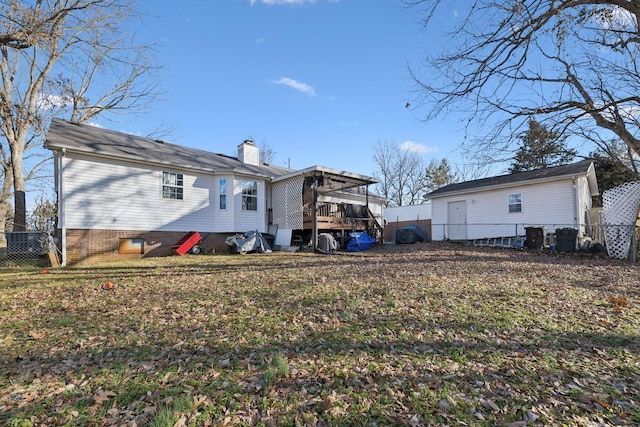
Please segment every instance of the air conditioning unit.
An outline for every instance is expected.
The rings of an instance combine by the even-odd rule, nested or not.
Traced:
[[[46,240],[46,233],[38,231],[39,232],[6,232],[7,246],[7,255],[18,254],[24,254],[41,255],[45,254],[43,241],[44,243]]]

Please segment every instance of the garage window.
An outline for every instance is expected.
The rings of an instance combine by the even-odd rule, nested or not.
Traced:
[[[519,194],[513,194],[508,196],[508,203],[509,213],[515,213],[522,212],[522,196],[519,192]]]

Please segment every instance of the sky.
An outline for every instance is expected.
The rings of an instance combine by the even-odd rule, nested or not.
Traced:
[[[464,138],[454,122],[424,122],[425,106],[418,107],[416,86],[409,74],[408,66],[419,66],[430,43],[421,24],[419,9],[406,9],[400,0],[224,0],[207,1],[141,0],[137,6],[145,15],[137,30],[137,36],[158,42],[155,58],[161,67],[159,85],[162,96],[144,115],[134,120],[124,118],[99,124],[112,129],[145,136],[159,127],[170,129],[161,139],[177,144],[235,156],[239,143],[250,138],[259,146],[268,145],[275,153],[273,164],[298,169],[316,165],[372,176],[377,172],[373,160],[375,144],[387,140],[421,154],[425,160],[446,158],[455,166],[460,160],[457,148]],[[446,11],[452,18],[456,11]]]

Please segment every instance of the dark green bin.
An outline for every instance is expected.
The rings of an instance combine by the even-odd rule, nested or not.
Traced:
[[[559,252],[575,252],[576,248],[578,230],[574,228],[561,228],[556,230],[556,247]]]

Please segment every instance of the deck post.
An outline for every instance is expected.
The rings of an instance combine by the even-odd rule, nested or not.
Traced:
[[[315,176],[312,182],[311,186],[313,194],[313,213],[312,236],[312,249],[314,253],[317,251],[318,235],[317,213],[318,209],[318,180]]]
[[[369,231],[371,224],[371,219],[369,215],[370,211],[369,206],[369,198],[368,185],[369,184],[365,185],[365,199],[366,203],[367,223],[367,232]]]

